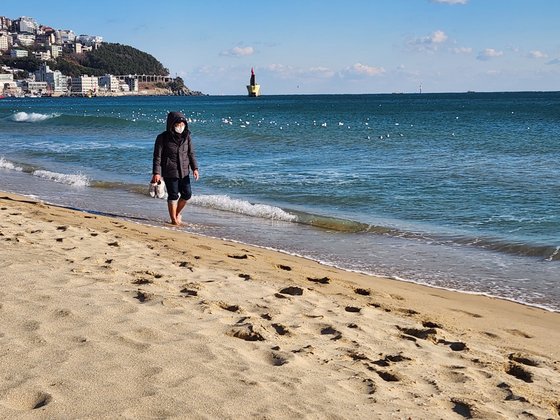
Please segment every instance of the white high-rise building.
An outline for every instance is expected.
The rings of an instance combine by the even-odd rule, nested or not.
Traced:
[[[16,44],[16,42],[20,44],[22,46],[29,47],[34,45],[35,41],[35,35],[31,34],[21,33],[19,33],[15,35],[14,41]]]
[[[99,77],[99,86],[104,88],[106,91],[111,92],[118,92],[120,89],[120,83],[117,77],[116,76],[107,74],[103,76]]]
[[[52,93],[58,95],[66,93],[68,88],[67,83],[67,77],[63,75],[59,70],[53,71],[49,67],[46,63],[43,63],[40,68],[40,69],[35,72],[35,80],[47,83],[49,88]]]
[[[89,95],[92,94],[97,93],[98,89],[99,82],[98,81],[98,77],[92,76],[82,76],[76,77],[72,77],[71,82],[71,92],[75,94]]]
[[[101,44],[103,41],[103,37],[99,36],[83,35],[79,35],[76,39],[77,42],[79,42],[84,45],[89,46],[94,46],[97,44]]]
[[[54,59],[55,58],[59,57],[62,53],[62,46],[58,45],[53,45],[51,46],[50,47],[51,55]]]
[[[39,26],[35,19],[28,17],[23,16],[18,19],[15,20],[14,23],[18,32],[26,33],[31,34],[36,34],[37,30]]]
[[[7,33],[0,33],[0,52],[8,50],[10,46],[10,42],[9,41],[10,37],[8,37]]]
[[[76,36],[74,32],[70,30],[57,30],[55,33],[56,40],[57,44],[74,43],[76,38]]]

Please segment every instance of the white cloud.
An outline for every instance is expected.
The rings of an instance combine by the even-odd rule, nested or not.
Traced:
[[[451,51],[456,54],[469,54],[473,52],[472,48],[468,47],[454,47],[456,48],[452,48]]]
[[[492,48],[487,48],[479,53],[477,57],[477,59],[484,61],[485,61],[498,57],[503,56],[503,52],[501,51],[496,50]]]
[[[431,0],[433,3],[448,4],[452,5],[459,4],[467,4],[468,2],[468,0]]]
[[[417,38],[408,42],[409,46],[419,51],[436,51],[439,47],[442,44],[449,38],[442,30],[437,30],[427,36]]]
[[[277,75],[282,79],[301,78],[318,78],[325,79],[332,78],[336,73],[332,70],[328,68],[324,67],[299,68],[291,66],[280,64],[271,64],[265,67],[266,70]]]
[[[357,63],[352,66],[345,68],[342,74],[353,76],[364,76],[371,77],[379,75],[384,73],[385,69],[381,67],[377,67],[365,65],[360,63]]]
[[[250,46],[246,46],[248,47],[235,47],[229,50],[222,51],[219,55],[225,56],[242,57],[246,56],[250,56],[254,54],[254,48]]]
[[[541,59],[548,58],[548,56],[547,54],[543,52],[538,50],[533,50],[535,51],[530,51],[528,55],[530,58]]]

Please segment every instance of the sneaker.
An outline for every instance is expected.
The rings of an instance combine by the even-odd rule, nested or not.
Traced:
[[[153,198],[157,197],[156,196],[156,190],[157,184],[155,183],[150,183],[149,186],[149,195]]]
[[[156,191],[157,197],[161,199],[165,197],[166,193],[166,190],[165,183],[160,180],[156,185]]]

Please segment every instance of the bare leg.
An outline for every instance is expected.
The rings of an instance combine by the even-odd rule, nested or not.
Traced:
[[[171,219],[171,223],[174,225],[178,225],[179,224],[177,220],[177,202],[175,201],[168,201],[168,211]]]
[[[176,219],[179,225],[182,221],[181,213],[187,203],[187,201],[181,198],[178,199],[176,210]]]
[[[172,225],[180,225],[182,220],[180,212],[183,210],[187,203],[187,201],[181,198],[177,201],[168,201],[168,209],[171,220]]]

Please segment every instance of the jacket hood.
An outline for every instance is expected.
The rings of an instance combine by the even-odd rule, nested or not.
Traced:
[[[180,112],[169,112],[167,116],[167,122],[166,127],[167,131],[172,132],[173,132],[173,127],[176,123],[181,122],[181,121],[185,123],[186,127],[185,128],[185,133],[188,132],[188,124],[186,119],[184,115]]]

